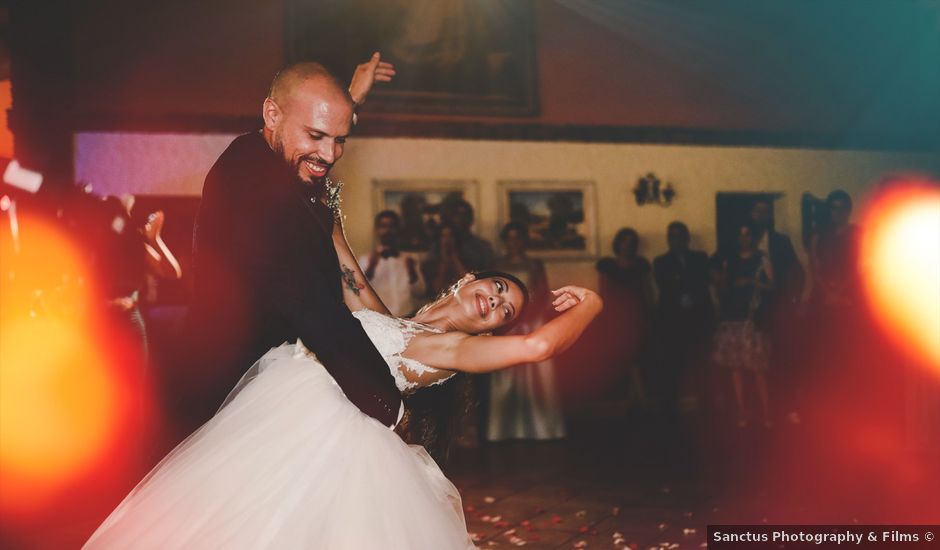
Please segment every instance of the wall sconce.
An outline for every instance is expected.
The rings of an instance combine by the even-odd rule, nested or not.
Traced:
[[[665,207],[669,206],[677,195],[671,183],[666,182],[664,186],[660,180],[654,173],[650,172],[645,176],[639,178],[633,190],[634,197],[638,205],[655,204]]]

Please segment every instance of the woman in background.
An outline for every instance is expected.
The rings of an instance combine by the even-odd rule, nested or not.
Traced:
[[[645,345],[649,338],[653,307],[653,293],[651,279],[651,265],[645,257],[638,255],[639,237],[633,228],[621,228],[611,243],[615,257],[605,257],[597,262],[600,294],[608,305],[598,324],[606,332],[602,340],[609,348],[609,359],[612,364],[625,370],[628,383],[627,398],[630,402],[642,403],[646,398],[639,365],[649,362],[649,351]]]
[[[762,302],[762,294],[773,288],[774,276],[768,256],[757,249],[756,231],[750,223],[740,226],[735,253],[721,261],[716,277],[720,307],[720,322],[715,335],[714,361],[719,365],[730,370],[731,374],[737,411],[737,425],[744,428],[748,422],[748,415],[746,411],[743,373],[747,371],[753,374],[760,403],[764,426],[769,429],[772,425],[766,376],[769,364],[770,346],[768,335],[754,324],[754,318]]]
[[[551,439],[565,437],[565,428],[558,393],[553,361],[550,359],[536,363],[528,363],[490,374],[490,395],[487,428],[487,440],[494,441],[509,439]],[[543,261],[527,256],[528,233],[524,225],[516,222],[511,222],[502,229],[500,235],[506,254],[497,260],[496,269],[512,274],[525,283],[531,291],[532,301],[526,312],[506,334],[526,335],[543,325],[548,314],[548,299],[550,293]]]

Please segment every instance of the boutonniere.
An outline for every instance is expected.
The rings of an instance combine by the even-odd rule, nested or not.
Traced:
[[[326,178],[324,185],[326,194],[326,205],[333,213],[334,217],[337,221],[341,220],[341,204],[342,200],[341,195],[341,190],[343,186],[343,182],[333,182],[330,178]]]

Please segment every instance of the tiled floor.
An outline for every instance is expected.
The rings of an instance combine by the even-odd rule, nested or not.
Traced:
[[[609,434],[606,443],[593,437],[574,437],[558,442],[516,442],[491,444],[479,449],[457,451],[447,469],[450,477],[461,491],[469,530],[481,548],[505,548],[524,547],[534,549],[565,548],[699,548],[705,540],[705,525],[715,513],[713,503],[707,498],[706,481],[697,476],[680,481],[667,463],[655,461],[655,456],[637,457],[645,449],[635,449]]]
[[[456,451],[445,470],[462,494],[468,528],[481,548],[635,548],[642,549],[704,548],[708,524],[824,524],[923,523],[931,518],[931,505],[940,520],[940,505],[932,504],[931,489],[912,483],[905,487],[894,477],[875,473],[860,475],[862,462],[847,462],[832,469],[816,465],[825,450],[809,436],[805,427],[780,425],[770,430],[754,427],[738,430],[730,421],[716,426],[687,428],[685,438],[657,427],[653,419],[641,416],[626,420],[581,421],[566,440],[554,442],[517,442],[489,444],[477,449]],[[806,463],[793,460],[780,449],[790,449],[807,457]],[[929,460],[918,460],[920,471],[929,473]]]

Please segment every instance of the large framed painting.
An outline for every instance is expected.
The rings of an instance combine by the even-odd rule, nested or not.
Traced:
[[[594,183],[590,181],[577,181],[513,180],[499,182],[500,226],[510,221],[517,222],[527,228],[529,239],[529,252],[537,257],[560,259],[583,259],[597,255],[597,228]]]
[[[375,87],[365,108],[389,112],[523,116],[537,114],[535,43],[532,0],[285,0],[285,54],[287,63],[305,60],[319,61],[348,83],[356,65],[366,60],[376,51],[395,65],[397,73],[393,82]]]
[[[478,211],[479,197],[478,182],[474,180],[422,179],[373,179],[373,212],[377,213],[384,210],[393,210],[400,215],[402,222],[400,241],[402,250],[423,252],[428,250],[441,222],[441,211],[446,209],[446,205],[450,202],[463,199]]]

